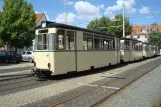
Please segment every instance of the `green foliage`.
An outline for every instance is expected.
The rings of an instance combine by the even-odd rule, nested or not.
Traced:
[[[111,21],[109,18],[104,16],[99,19],[93,20],[87,25],[87,29],[94,30],[101,32],[107,33],[119,36],[119,37],[123,36],[123,28],[122,26],[123,22],[122,24],[123,20],[122,15],[116,15],[115,18],[117,21]],[[132,27],[128,18],[125,18],[125,35],[127,35],[131,34],[132,30]],[[118,26],[119,27],[114,27],[114,26]]]
[[[26,0],[3,0],[4,4],[3,6],[3,10],[1,13],[0,33],[0,37],[3,42],[8,44],[11,46],[18,48],[23,48],[24,46],[28,47],[32,45],[32,41],[35,37],[35,33],[34,35],[36,25],[35,23],[36,17],[35,13],[31,4],[27,3]]]
[[[148,39],[149,43],[155,44],[159,44],[157,45],[161,46],[161,33],[157,31],[154,31],[149,34],[149,38]]]
[[[154,22],[156,23],[152,23],[152,25],[158,25],[158,23]]]

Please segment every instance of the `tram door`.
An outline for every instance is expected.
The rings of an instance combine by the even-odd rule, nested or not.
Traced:
[[[116,46],[115,44],[116,47],[115,48],[117,52],[117,62],[120,63],[120,54],[121,56],[120,51],[120,40],[116,38],[115,37],[115,42]]]

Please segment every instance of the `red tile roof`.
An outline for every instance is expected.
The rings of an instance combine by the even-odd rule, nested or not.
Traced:
[[[44,14],[45,13],[39,13],[37,14],[36,15],[36,25],[38,23],[41,18]]]
[[[147,26],[133,26],[131,35],[140,34],[148,34],[143,32],[142,31],[142,30],[144,27],[148,29],[149,31],[149,28],[151,33],[153,27],[156,27],[161,33],[161,25],[149,25]],[[149,33],[149,32],[148,31],[148,33]]]

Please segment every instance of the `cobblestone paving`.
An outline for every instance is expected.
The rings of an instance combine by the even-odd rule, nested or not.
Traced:
[[[42,100],[35,103],[30,103],[32,104],[25,105],[25,107],[33,107],[37,106],[41,107],[50,106],[54,104],[56,104],[61,101],[63,102],[64,101],[70,98],[82,93],[89,92],[91,91],[91,93],[86,93],[88,94],[82,95],[82,96],[69,101],[67,103],[61,104],[64,105],[67,107],[87,107],[92,104],[96,101],[98,101],[103,98],[107,95],[112,93],[116,91],[112,89],[106,89],[102,87],[100,89],[99,87],[105,84],[109,84],[109,86],[106,87],[109,88],[110,84],[111,82],[111,86],[114,81],[119,79],[118,83],[117,83],[118,85],[120,80],[124,80],[122,84],[123,85],[125,85],[132,81],[128,80],[130,81],[124,81],[126,80],[122,77],[125,76],[127,79],[127,72],[125,73],[118,74],[114,76],[110,76],[108,79],[108,77],[103,75],[98,75],[97,73],[97,77],[100,76],[100,77],[102,76],[105,78],[98,81],[91,83],[92,82],[88,82],[92,84],[89,85],[99,84],[98,90],[95,90],[95,87],[89,86],[83,86],[79,88],[68,91],[70,92],[65,92],[55,96],[47,98],[47,99]],[[140,74],[139,69],[141,69],[139,66],[138,68],[134,68],[135,71],[138,71]],[[82,81],[85,79],[82,79],[81,83],[87,83],[85,84],[89,83],[87,82]],[[160,62],[155,62],[157,63],[152,65],[155,65],[161,62],[158,60]],[[138,75],[134,76],[131,77],[137,78]],[[106,90],[105,93],[100,94],[102,93],[99,92],[104,92],[104,90]],[[107,73],[103,73],[106,74],[111,73],[109,72]],[[128,72],[129,72],[132,70],[130,69]],[[148,70],[146,69],[144,69],[144,71]],[[133,79],[134,78],[128,77],[129,78]],[[146,73],[145,72],[141,72],[144,73]],[[129,73],[128,73],[129,75],[131,74]],[[153,66],[148,66],[151,67]],[[119,77],[121,78],[118,78]]]
[[[112,76],[117,74],[120,75],[119,73],[123,72],[127,70],[148,62],[151,61],[158,59],[159,58],[155,58],[153,59],[147,60],[139,63],[127,65],[127,66],[111,70],[107,71],[108,72],[99,73],[91,75],[81,76],[83,77],[78,77],[66,80],[67,81],[58,82],[60,83],[55,83],[48,85],[32,89],[19,92],[6,95],[0,96],[0,103],[1,107],[10,107],[10,106],[14,107],[21,106],[31,103],[36,102],[40,100],[41,101],[44,99],[49,98],[49,99],[53,96],[60,96],[61,94],[66,92],[75,88],[75,89],[79,87],[82,88],[82,92],[85,90],[89,90],[89,87],[82,86],[78,83],[84,83],[89,84],[95,82],[99,80],[102,81],[106,81],[106,82],[110,80],[116,79],[115,77],[111,77],[107,78],[107,76]],[[78,92],[76,89],[75,92],[76,93],[78,94]],[[101,80],[104,79],[106,80]],[[72,92],[71,95],[73,94]],[[54,103],[54,100],[53,101]]]

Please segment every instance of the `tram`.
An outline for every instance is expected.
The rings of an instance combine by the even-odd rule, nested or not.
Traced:
[[[77,27],[53,22],[45,22],[47,21],[41,23],[43,24],[37,28],[36,33],[36,43],[34,53],[35,63],[34,61],[35,71],[41,74],[54,75],[64,74],[70,72],[77,72],[103,67],[120,63],[120,53],[119,46],[120,42],[118,37],[113,35],[101,33]]]
[[[124,62],[131,62],[132,61],[139,60],[143,59],[143,55],[142,46],[143,48],[142,44],[144,44],[140,41],[128,38],[120,38],[120,45],[121,57],[121,61]]]
[[[34,60],[35,58],[33,73],[39,76],[39,77],[42,75],[46,75],[50,76],[64,74],[71,72],[79,72],[87,70],[92,70],[93,72],[95,68],[99,68],[118,64],[124,62],[129,62],[142,59],[145,58],[153,57],[155,55],[159,55],[160,51],[159,50],[159,46],[141,42],[141,41],[136,40],[127,38],[120,38],[117,36],[98,32],[81,28],[74,26],[57,23],[54,22],[44,21],[41,25],[37,27],[35,34],[36,34],[35,46],[34,55]]]

